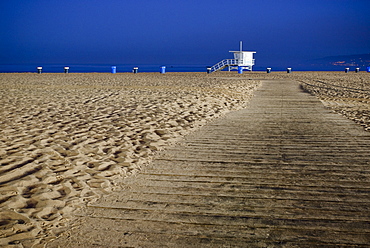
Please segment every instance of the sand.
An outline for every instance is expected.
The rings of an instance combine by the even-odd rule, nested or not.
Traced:
[[[269,74],[265,73],[245,73],[251,78],[256,79],[260,78],[273,79],[290,79],[299,82],[304,90],[318,97],[326,107],[327,107],[364,127],[365,130],[370,131],[370,73],[364,72],[357,73],[353,72],[346,73],[344,72],[295,72],[289,73],[283,72],[274,72]]]
[[[122,74],[23,74],[0,74],[1,115],[0,126],[0,246],[19,247],[41,247],[49,240],[68,228],[68,221],[73,211],[104,194],[121,187],[119,179],[136,173],[152,159],[156,152],[174,143],[189,132],[230,111],[245,107],[259,82],[243,78],[225,79],[218,79],[203,73],[169,73],[162,75],[158,73]]]
[[[0,116],[0,238],[0,246],[17,247],[40,247],[69,228],[69,221],[75,211],[105,194],[122,188],[122,178],[134,175],[150,162],[157,153],[181,140],[184,136],[210,121],[231,111],[246,107],[261,79],[289,79],[300,82],[305,90],[318,96],[327,107],[355,121],[369,131],[370,101],[370,73],[319,72],[293,73],[278,73],[246,72],[240,75],[235,72],[217,72],[212,74],[200,73],[175,73],[103,74],[99,73],[81,74],[0,74]]]
[[[302,81],[302,87],[307,91],[315,95],[322,101],[325,106],[329,108],[362,126],[365,130],[370,131],[370,73],[353,73],[349,74],[341,74],[336,77],[330,77],[331,73],[315,79],[303,78]]]

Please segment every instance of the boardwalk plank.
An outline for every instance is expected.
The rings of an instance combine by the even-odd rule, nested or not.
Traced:
[[[64,236],[49,244],[49,247],[65,246],[88,247],[369,247],[370,240],[370,134],[357,125],[325,108],[319,100],[303,91],[295,81],[265,81],[252,100],[248,108],[228,114],[190,135],[178,145],[160,154],[156,160],[137,176],[125,179],[125,188],[121,191],[112,193],[85,208],[76,217],[79,223],[69,237]]]

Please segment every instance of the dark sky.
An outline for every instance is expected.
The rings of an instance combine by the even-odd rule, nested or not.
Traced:
[[[328,56],[370,53],[370,0],[237,0],[231,1],[217,0],[33,0],[0,0],[0,23],[1,27],[0,46],[0,64],[29,64],[33,63],[88,64],[100,63],[133,64],[213,64],[224,58],[233,58],[228,50],[239,50],[239,41],[243,41],[243,50],[256,51],[256,65],[271,66]]]

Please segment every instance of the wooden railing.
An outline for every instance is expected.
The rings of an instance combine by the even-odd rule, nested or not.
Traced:
[[[224,69],[227,66],[236,66],[243,63],[243,60],[239,59],[224,59],[211,67],[211,72],[213,72]]]

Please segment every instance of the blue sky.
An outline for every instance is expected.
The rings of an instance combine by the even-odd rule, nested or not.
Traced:
[[[236,0],[232,1],[216,0],[70,0],[0,0],[0,23],[1,27],[0,48],[0,64],[24,64],[43,63],[76,64],[80,63],[89,64],[99,63],[118,64],[213,64],[224,58],[232,58],[232,54],[227,51],[239,49],[239,41],[243,41],[243,49],[256,51],[256,65],[263,66],[286,65],[301,61],[329,56],[370,53],[370,0]]]

